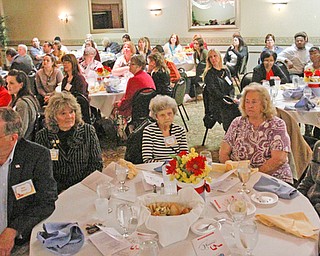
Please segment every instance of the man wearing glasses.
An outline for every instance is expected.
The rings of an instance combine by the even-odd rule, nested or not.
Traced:
[[[21,245],[29,240],[32,229],[35,225],[50,215],[55,210],[55,201],[57,198],[57,192],[56,183],[53,177],[53,170],[49,150],[37,144],[27,141],[20,137],[22,125],[20,115],[9,107],[2,107],[0,110],[0,210],[0,255],[13,255],[16,248],[15,245]]]

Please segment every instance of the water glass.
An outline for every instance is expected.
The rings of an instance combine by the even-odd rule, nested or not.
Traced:
[[[299,84],[299,76],[295,75],[293,75],[292,78],[292,82],[294,86],[294,88],[298,88]]]
[[[242,184],[242,185],[238,192],[250,193],[250,189],[247,188],[246,183],[249,181],[251,173],[249,161],[245,161],[247,160],[243,161],[239,161],[237,169],[238,174],[238,178],[239,178]]]
[[[310,87],[306,86],[303,91],[304,98],[305,97],[309,99],[312,97],[312,89]]]
[[[108,204],[109,203],[111,198],[113,186],[112,185],[110,182],[107,182],[99,184],[97,186],[96,192],[97,191],[98,198],[104,198],[108,200]],[[112,208],[109,207],[107,213],[111,213],[112,212]]]
[[[104,198],[97,198],[95,201],[95,205],[97,216],[100,220],[106,220],[106,219],[108,212],[108,203],[109,203],[108,199]]]
[[[206,158],[206,160],[207,164],[211,166],[212,164],[212,155],[210,151],[201,151],[200,154],[200,156],[202,156]]]
[[[121,228],[123,229],[123,237],[125,238],[129,237],[129,235],[135,232],[137,228],[138,224],[138,217],[139,213],[135,207],[128,204],[121,204],[117,206],[116,216]]]
[[[159,248],[157,242],[153,240],[147,240],[142,242],[141,242],[139,246],[139,256],[157,256],[159,253]]]
[[[246,255],[248,256],[252,256],[253,249],[254,249],[257,243],[258,239],[258,231],[256,223],[253,221],[245,221],[240,224],[239,231],[239,236],[242,247],[246,250]]]
[[[275,86],[270,86],[270,90],[269,90],[271,98],[273,103],[275,103],[276,98],[278,94],[278,88]]]
[[[244,220],[247,214],[247,202],[243,199],[235,199],[231,201],[228,207],[229,212],[235,224],[238,224]]]
[[[127,175],[127,170],[128,172],[127,168],[125,168],[118,164],[115,165],[116,173],[116,175],[118,182],[119,180],[120,186],[117,191],[124,192],[129,190],[129,187],[125,186],[125,182]]]

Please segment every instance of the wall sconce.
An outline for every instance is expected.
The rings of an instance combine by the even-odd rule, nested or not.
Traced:
[[[162,9],[158,8],[159,9],[150,9],[151,14],[155,15],[153,16],[158,16],[162,15]]]
[[[63,14],[62,14],[57,17],[63,22],[66,23],[68,23],[69,19],[69,17],[67,13]]]
[[[277,10],[278,8],[278,12],[279,11],[285,7],[288,3],[287,2],[283,2],[279,3],[275,2],[276,3],[272,3]]]

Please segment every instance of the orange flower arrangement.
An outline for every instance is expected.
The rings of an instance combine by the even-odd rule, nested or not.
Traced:
[[[98,68],[96,71],[96,73],[100,76],[106,77],[110,75],[111,71],[111,68],[107,66],[103,66],[103,68]]]

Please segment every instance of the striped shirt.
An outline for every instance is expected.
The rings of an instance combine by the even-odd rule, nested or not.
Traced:
[[[165,139],[162,132],[158,127],[157,123],[152,123],[144,129],[143,135],[142,148],[142,152],[143,162],[154,162],[167,160],[171,159],[170,155],[174,155],[179,153],[181,151],[188,151],[188,148],[185,131],[181,126],[172,123],[170,132],[171,136],[175,136],[177,143],[171,146],[165,146]]]
[[[36,136],[36,142],[52,150],[54,143],[59,152],[58,161],[53,161],[53,167],[54,177],[57,182],[58,188],[58,193],[77,183],[96,170],[102,170],[103,165],[102,162],[101,150],[98,138],[95,131],[94,127],[85,123],[75,128],[73,135],[68,138],[68,143],[69,149],[66,153],[58,142],[59,140],[57,133],[54,133],[46,128],[38,132]]]

